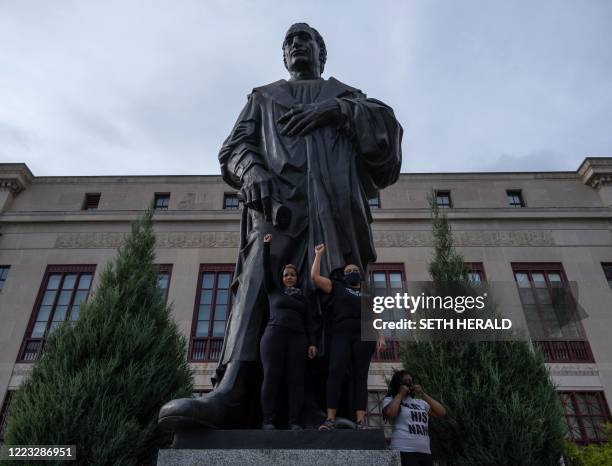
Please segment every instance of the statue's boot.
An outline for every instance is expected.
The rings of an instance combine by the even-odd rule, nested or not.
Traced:
[[[251,383],[256,376],[252,362],[235,361],[228,364],[222,379],[212,392],[208,393],[197,399],[193,398],[182,398],[169,401],[161,408],[158,418],[158,424],[162,430],[174,432],[177,428],[198,426],[208,428],[225,428],[246,427],[250,422],[251,410],[248,402]]]

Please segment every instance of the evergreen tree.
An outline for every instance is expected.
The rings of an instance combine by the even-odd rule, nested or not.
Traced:
[[[430,420],[430,431],[433,455],[443,464],[457,466],[507,465],[511,466],[558,465],[563,449],[563,419],[559,401],[540,352],[534,352],[528,343],[521,341],[464,342],[459,341],[438,341],[432,342],[407,343],[401,346],[401,358],[404,366],[427,391],[447,408],[447,415],[443,418]],[[429,268],[434,283],[453,282],[469,287],[467,269],[462,257],[453,247],[452,234],[446,216],[439,212],[435,197],[431,197],[434,246],[434,256]]]
[[[157,270],[153,263],[155,238],[152,227],[152,213],[150,209],[144,216],[133,224],[131,233],[120,248],[117,256],[102,272],[99,286],[88,302],[83,304],[79,321],[63,323],[46,342],[44,356],[34,365],[31,375],[16,393],[7,422],[5,438],[6,445],[76,445],[77,463],[87,465],[125,465],[154,463],[157,449],[170,439],[157,429],[157,417],[160,407],[169,400],[191,395],[192,389],[192,376],[186,360],[186,340],[179,332],[157,284]]]

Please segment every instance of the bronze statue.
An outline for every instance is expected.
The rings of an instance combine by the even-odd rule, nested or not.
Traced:
[[[167,430],[190,424],[219,428],[255,426],[253,409],[259,396],[259,344],[266,317],[267,303],[263,292],[262,251],[264,234],[273,233],[272,265],[295,263],[301,280],[300,287],[308,293],[314,290],[308,279],[315,244],[326,243],[327,251],[320,273],[327,275],[348,263],[356,264],[363,270],[376,259],[370,224],[372,220],[368,202],[381,189],[394,183],[400,172],[402,129],[390,107],[333,78],[321,79],[327,56],[324,40],[315,29],[303,22],[290,26],[283,43],[283,57],[291,78],[253,89],[233,129],[220,150],[219,159],[224,180],[239,192],[244,202],[241,226],[241,244],[233,286],[235,296],[227,328],[215,389],[200,399],[181,399],[169,401],[160,411],[159,422]]]

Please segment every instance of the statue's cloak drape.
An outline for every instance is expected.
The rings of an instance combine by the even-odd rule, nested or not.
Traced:
[[[381,189],[394,183],[398,179],[401,163],[401,143],[403,131],[391,108],[332,77],[324,81],[315,102],[333,98],[339,103],[343,120],[338,127],[322,127],[304,136],[283,136],[277,120],[293,106],[302,103],[293,98],[288,81],[282,80],[253,90],[233,129],[220,150],[219,157],[223,179],[234,188],[241,189],[240,174],[254,163],[262,164],[276,179],[279,191],[278,200],[292,211],[292,221],[283,234],[303,245],[296,248],[306,259],[285,255],[286,260],[298,263],[301,286],[309,287],[309,268],[316,244],[324,243],[327,249],[322,262],[322,274],[328,276],[331,271],[352,262],[363,269],[376,258],[370,225],[372,221],[368,201]],[[255,326],[262,321],[243,314],[251,312],[247,299],[236,299],[226,335],[223,362],[231,360],[258,360],[258,341],[255,336],[259,329],[240,327]],[[249,209],[243,216],[241,228],[241,252],[237,264],[233,287],[236,292],[250,280],[261,280],[259,262],[248,257],[260,249],[249,246],[272,228],[259,212]]]

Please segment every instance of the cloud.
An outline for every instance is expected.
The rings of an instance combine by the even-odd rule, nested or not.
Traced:
[[[493,160],[482,165],[482,171],[563,171],[567,170],[569,171],[577,169],[578,165],[569,167],[566,162],[568,158],[567,154],[563,154],[550,150],[540,150],[524,155],[520,155],[502,154]]]
[[[110,0],[106,2],[3,3],[0,9],[0,123],[0,156],[3,161],[26,162],[36,175],[155,174],[218,173],[217,150],[230,130],[251,89],[286,76],[281,57],[281,39],[291,22],[307,21],[319,30],[325,38],[329,52],[326,72],[392,105],[405,130],[403,171],[477,171],[495,169],[530,170],[575,169],[586,155],[611,155],[612,135],[608,127],[612,117],[612,49],[608,46],[612,17],[612,4],[604,0],[581,4],[549,2],[451,2],[429,1],[284,2],[164,1]]]

